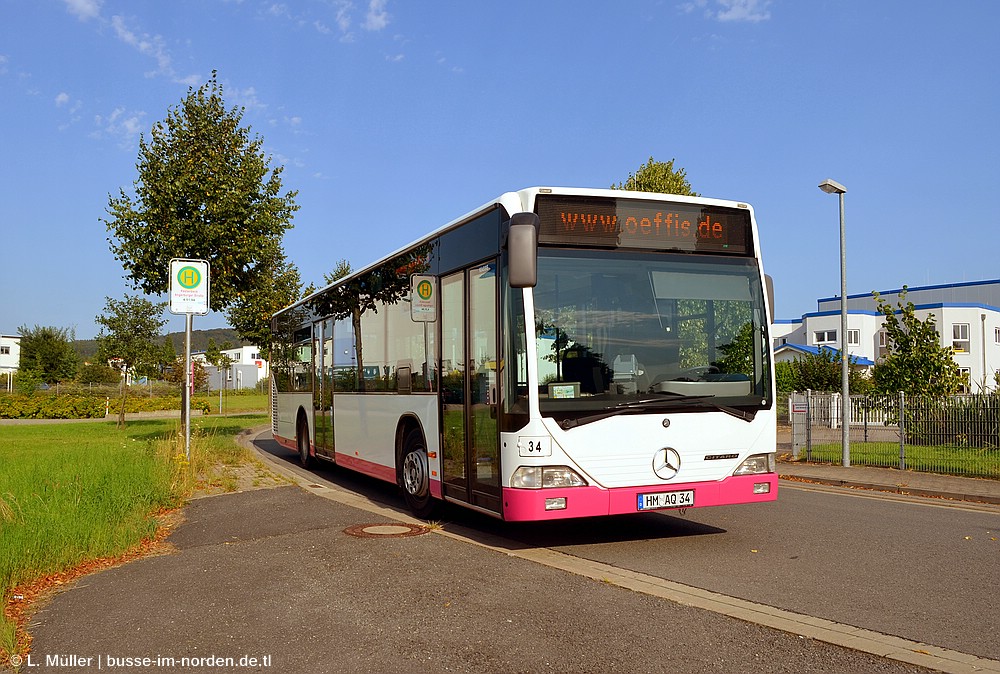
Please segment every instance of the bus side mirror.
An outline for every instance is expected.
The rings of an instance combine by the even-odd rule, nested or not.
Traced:
[[[537,282],[537,246],[539,219],[535,213],[517,213],[511,217],[507,240],[509,284],[513,288],[527,288],[534,287]]]
[[[769,322],[773,325],[775,312],[774,305],[774,293],[773,280],[770,275],[765,274],[765,282],[768,301]]]

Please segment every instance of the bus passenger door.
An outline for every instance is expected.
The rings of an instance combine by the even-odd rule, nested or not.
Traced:
[[[332,405],[333,389],[332,371],[333,359],[333,320],[326,320],[314,325],[314,357],[316,368],[316,376],[314,382],[314,417],[316,454],[332,457],[334,448]]]
[[[489,262],[442,278],[441,283],[441,377],[444,490],[445,496],[496,512],[500,511],[500,475],[497,418],[497,299],[496,262]]]

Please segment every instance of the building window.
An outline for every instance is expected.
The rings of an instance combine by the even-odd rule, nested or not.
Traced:
[[[860,330],[856,329],[847,330],[848,341],[848,345],[852,345],[856,346],[860,345]]]
[[[998,328],[995,328],[995,342],[999,344],[1000,344],[1000,327],[996,327]]]
[[[879,347],[887,347],[888,343],[888,336],[886,330],[879,330],[878,337],[879,341],[878,343]]]
[[[0,346],[0,355],[10,355],[10,346]],[[997,340],[1000,341],[1000,339]]]
[[[953,324],[953,338],[952,347],[955,352],[970,352],[969,324]]]
[[[837,330],[827,330],[825,331],[816,331],[814,334],[814,338],[815,344],[822,344],[835,343],[837,340]]]
[[[959,390],[959,393],[966,394],[970,392],[971,372],[971,368],[959,368],[959,373],[962,380]]]

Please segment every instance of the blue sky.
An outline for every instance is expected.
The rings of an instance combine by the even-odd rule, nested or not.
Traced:
[[[109,195],[133,189],[139,137],[217,70],[228,106],[245,106],[243,123],[258,135],[301,207],[283,244],[306,282],[319,282],[341,257],[360,267],[506,191],[534,185],[607,186],[625,179],[651,156],[684,167],[694,188],[704,195],[750,202],[756,208],[767,270],[775,279],[778,318],[795,318],[816,308],[816,299],[840,294],[838,200],[816,188],[828,177],[847,186],[848,293],[1000,277],[1000,218],[994,203],[1000,183],[1000,3],[990,0],[808,0],[507,0],[503,2],[370,0],[0,0],[0,333],[15,334],[19,325],[73,327],[78,338],[94,338],[105,297],[132,293],[109,250],[104,223]],[[195,328],[222,327],[223,315],[195,318]],[[183,330],[183,318],[169,315],[167,330]]]

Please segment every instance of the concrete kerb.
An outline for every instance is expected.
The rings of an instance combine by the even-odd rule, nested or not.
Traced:
[[[619,587],[823,642],[930,669],[957,674],[980,672],[1000,674],[1000,662],[940,647],[748,601],[567,554],[546,548],[524,548],[504,538],[450,524],[447,528],[432,528],[432,533]],[[239,440],[270,468],[288,478],[306,491],[338,503],[409,524],[422,525],[427,524],[401,510],[376,503],[346,490],[317,484],[306,479],[256,447],[255,440],[262,432],[257,430],[241,436]]]
[[[778,468],[780,478],[784,480],[879,492],[895,495],[930,498],[948,501],[976,504],[1000,505],[1000,481],[914,472],[904,472],[889,468],[851,467],[846,468],[836,465],[780,462]]]

